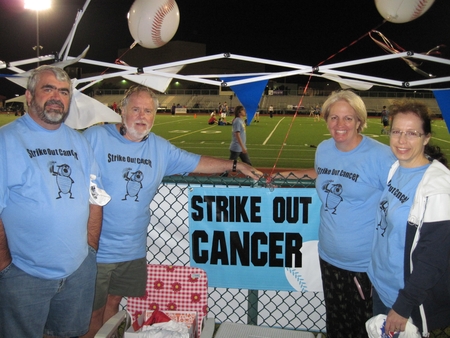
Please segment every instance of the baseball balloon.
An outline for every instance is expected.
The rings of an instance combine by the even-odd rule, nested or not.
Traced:
[[[180,19],[179,8],[174,0],[136,0],[132,5],[128,14],[128,22],[129,30],[134,40],[142,46],[148,48],[157,48],[162,46],[171,40],[177,31]]]
[[[377,9],[383,18],[390,22],[395,23],[405,23],[416,19],[422,15],[431,7],[435,0],[375,0],[375,2]]]

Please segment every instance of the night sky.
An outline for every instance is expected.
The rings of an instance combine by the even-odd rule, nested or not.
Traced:
[[[327,64],[387,54],[367,36],[362,37],[376,26],[388,38],[405,49],[420,53],[425,52],[438,45],[448,45],[443,50],[443,57],[450,59],[450,0],[437,0],[423,16],[409,23],[397,24],[389,22],[382,24],[383,19],[377,10],[373,0],[317,0],[311,1],[287,0],[283,1],[225,0],[176,0],[180,11],[180,24],[177,32],[172,40],[178,40],[205,43],[207,55],[227,52],[243,55],[314,66],[322,62],[359,38],[357,42],[326,62]],[[114,63],[119,48],[129,47],[133,42],[128,26],[126,15],[134,0],[92,0],[80,23],[70,52],[70,56],[77,56],[89,44],[90,48],[87,58]],[[23,0],[0,0],[0,60],[8,62],[34,57],[36,53],[32,48],[36,43],[36,15],[34,11],[23,10]],[[85,0],[53,0],[52,9],[40,13],[40,44],[44,47],[40,55],[60,50],[74,22],[77,10],[84,6]],[[377,64],[363,70],[370,75],[395,78],[401,77],[409,80],[422,78],[402,61],[398,60],[388,66]],[[11,96],[20,88],[1,78],[0,85],[0,95]],[[433,66],[424,65],[424,70],[429,72],[442,71]]]

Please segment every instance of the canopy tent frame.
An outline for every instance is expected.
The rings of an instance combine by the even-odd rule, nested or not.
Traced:
[[[87,0],[82,10],[78,11],[72,28],[60,51],[61,60],[57,54],[46,55],[18,61],[8,62],[0,61],[0,69],[6,69],[17,74],[1,74],[7,79],[25,88],[30,72],[19,68],[25,65],[47,61],[54,61],[54,65],[63,68],[73,64],[79,63],[108,68],[115,71],[80,79],[72,79],[75,95],[75,100],[83,100],[82,106],[87,112],[78,116],[83,122],[70,125],[75,128],[86,128],[91,123],[102,122],[96,118],[87,116],[100,113],[89,108],[89,102],[93,99],[81,93],[84,90],[102,80],[115,77],[122,77],[149,87],[160,92],[165,92],[172,79],[188,81],[221,87],[233,87],[251,84],[278,78],[300,75],[319,77],[338,82],[344,88],[354,88],[360,90],[367,90],[374,85],[398,88],[404,90],[423,90],[427,91],[446,90],[450,91],[450,87],[438,89],[426,88],[417,88],[421,86],[429,86],[442,83],[450,82],[450,76],[436,77],[410,81],[395,80],[345,71],[342,68],[398,59],[416,59],[450,66],[450,60],[424,54],[417,54],[412,51],[400,52],[391,54],[317,66],[312,66],[227,53],[217,54],[145,67],[138,67],[89,59],[85,58],[88,51],[89,46],[77,57],[68,56],[79,23],[91,0]],[[284,71],[244,74],[196,74],[186,75],[177,73],[185,66],[198,63],[211,61],[225,59],[244,61],[285,68]],[[113,111],[109,108],[96,105],[108,122],[121,122],[119,117],[112,115]],[[228,78],[235,78],[228,81],[224,81]],[[84,85],[83,87],[76,89],[80,85]]]

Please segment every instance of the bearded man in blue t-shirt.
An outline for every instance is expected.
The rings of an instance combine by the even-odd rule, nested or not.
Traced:
[[[91,188],[100,183],[100,175],[92,149],[86,139],[78,132],[70,128],[63,123],[68,114],[72,93],[72,85],[69,76],[60,68],[45,65],[33,70],[28,80],[26,94],[28,113],[0,129],[0,337],[41,337],[45,335],[67,337],[80,336],[88,331],[94,293],[96,270],[95,251],[98,247],[101,222],[102,207],[95,203]]]
[[[122,113],[122,124],[108,124],[89,128],[84,134],[93,147],[96,158],[102,171],[105,189],[112,197],[111,202],[104,208],[102,230],[97,258],[98,270],[95,298],[90,330],[88,337],[92,337],[110,317],[117,313],[122,297],[139,297],[145,294],[147,275],[146,246],[148,226],[150,222],[150,211],[149,206],[164,176],[191,173],[221,173],[227,170],[237,170],[257,180],[262,173],[246,164],[233,161],[198,155],[179,149],[166,140],[150,132],[154,122],[158,105],[158,100],[149,88],[142,86],[134,86],[129,89],[121,103]]]

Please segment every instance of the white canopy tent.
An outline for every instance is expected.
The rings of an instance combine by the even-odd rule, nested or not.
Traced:
[[[14,102],[23,103],[25,107],[26,103],[26,100],[25,95],[22,95],[6,100],[5,103],[10,103]]]

